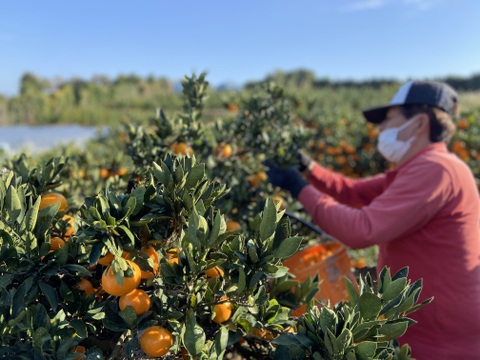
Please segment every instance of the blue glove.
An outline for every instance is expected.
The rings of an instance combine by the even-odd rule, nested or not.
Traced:
[[[269,182],[273,185],[289,191],[292,195],[292,196],[296,198],[300,192],[308,183],[299,172],[295,167],[284,170],[277,167],[268,160],[263,163],[268,167],[267,174]]]

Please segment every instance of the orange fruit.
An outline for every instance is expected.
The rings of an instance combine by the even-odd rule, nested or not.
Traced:
[[[85,354],[86,350],[84,346],[78,345],[72,349],[73,354],[74,353],[78,353],[80,355],[76,357],[75,360],[80,360],[85,358]]]
[[[231,145],[221,142],[214,150],[214,155],[215,155],[221,158],[226,158],[230,157],[232,153],[232,149]]]
[[[162,356],[168,353],[170,348],[173,344],[173,340],[172,335],[170,331],[160,326],[152,326],[145,329],[140,336],[139,340],[141,349],[149,356],[158,357]]]
[[[255,174],[251,175],[247,177],[247,181],[251,184],[254,189],[256,189],[260,183],[266,180],[267,180],[268,177],[266,173],[262,171]]]
[[[460,129],[465,129],[469,127],[469,121],[465,118],[460,119],[457,123],[457,127]]]
[[[108,266],[113,260],[114,259],[114,255],[110,252],[108,252],[105,256],[101,257],[97,262],[99,264],[104,266]]]
[[[220,267],[216,266],[215,267],[205,270],[204,272],[206,276],[211,278],[216,277],[223,276],[224,274],[224,272]]]
[[[141,289],[135,289],[130,292],[119,297],[119,308],[123,311],[128,306],[132,307],[137,315],[141,315],[149,310],[151,305],[151,299],[149,295],[145,291]]]
[[[239,108],[238,108],[237,104],[233,103],[229,103],[227,107],[230,112],[237,112]]]
[[[281,196],[277,195],[273,197],[273,200],[275,204],[280,203],[280,210],[284,210],[286,206],[286,202],[285,201]]]
[[[254,327],[252,331],[253,335],[254,335],[260,338],[268,340],[273,340],[274,338],[274,336],[271,331],[266,329],[260,330],[259,328],[255,327]]]
[[[126,167],[122,166],[120,167],[119,167],[116,173],[117,175],[121,177],[126,175],[128,173],[128,169]]]
[[[102,168],[99,169],[99,174],[100,178],[105,179],[107,179],[110,175],[110,171],[107,169],[102,167]]]
[[[68,221],[68,225],[67,230],[64,235],[66,236],[64,237],[68,237],[74,234],[74,218],[71,216],[66,214],[61,218],[65,221],[69,220]]]
[[[235,231],[240,229],[241,227],[240,223],[239,223],[235,221],[227,221],[226,224],[226,230],[229,231]]]
[[[153,271],[141,271],[141,278],[143,279],[147,279],[152,277],[158,272],[159,266],[159,256],[157,252],[153,246],[150,246],[146,247],[142,247],[141,252],[145,254],[150,258],[153,260]]]
[[[137,288],[140,283],[141,279],[141,270],[137,264],[130,260],[126,260],[130,269],[133,273],[131,277],[125,276],[123,278],[123,284],[118,283],[115,278],[115,273],[111,265],[108,266],[103,273],[101,281],[102,287],[108,294],[116,296],[120,296],[128,293]]]
[[[47,192],[49,193],[42,194],[40,203],[39,210],[57,203],[60,203],[59,211],[64,211],[67,209],[68,205],[66,198],[62,194],[55,192]]]
[[[171,145],[171,148],[176,155],[186,155],[191,156],[194,152],[192,147],[188,144],[184,142],[179,142],[181,143],[175,143]]]
[[[50,250],[58,250],[62,248],[65,244],[65,241],[62,239],[58,237],[51,237],[50,240]]]
[[[84,278],[75,286],[78,288],[78,289],[84,291],[87,297],[94,293],[96,290],[88,279]]]
[[[227,301],[218,304],[214,306],[213,310],[214,316],[213,321],[216,323],[220,324],[225,322],[230,319],[230,318],[232,314],[232,306],[231,302]],[[228,300],[228,297],[224,296],[222,296],[221,301]]]

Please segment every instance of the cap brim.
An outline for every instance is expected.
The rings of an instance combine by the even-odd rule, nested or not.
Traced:
[[[378,124],[385,120],[387,112],[392,106],[393,105],[388,105],[388,106],[372,108],[363,111],[363,114],[367,121],[373,123]]]

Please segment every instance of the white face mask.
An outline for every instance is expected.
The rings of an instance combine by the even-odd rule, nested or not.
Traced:
[[[382,131],[379,135],[378,144],[377,146],[379,151],[388,161],[396,163],[401,160],[408,150],[415,137],[413,136],[406,141],[398,140],[397,137],[399,132],[410,125],[411,125],[411,121],[407,121],[407,122],[399,127],[393,128],[389,128]]]

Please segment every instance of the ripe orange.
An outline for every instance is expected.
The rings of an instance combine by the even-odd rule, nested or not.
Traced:
[[[184,142],[179,142],[181,143],[173,143],[171,146],[171,148],[176,155],[186,155],[190,156],[193,155],[194,151],[192,147],[188,144]]]
[[[279,210],[284,210],[286,206],[286,202],[285,201],[281,196],[277,195],[273,197],[273,200],[275,204],[280,203],[280,207]]]
[[[128,173],[128,169],[126,167],[123,166],[119,167],[115,174],[121,177],[124,176]]]
[[[108,252],[105,256],[101,257],[97,262],[99,264],[104,266],[108,266],[113,260],[114,259],[114,255],[110,252]]]
[[[87,297],[94,293],[96,290],[88,279],[84,278],[75,286],[78,288],[78,289],[84,291]]]
[[[222,276],[224,275],[224,272],[220,267],[216,266],[215,267],[208,269],[204,271],[205,275],[210,278]]]
[[[173,339],[171,333],[166,329],[160,326],[151,326],[144,330],[140,336],[139,340],[141,349],[149,356],[158,357],[162,356],[168,353],[170,348],[173,344]]]
[[[237,112],[239,108],[238,107],[235,103],[229,103],[228,106],[228,110],[231,112]]]
[[[50,240],[50,250],[58,250],[62,248],[65,244],[65,241],[62,239],[58,237],[51,237]]]
[[[68,225],[67,230],[64,235],[66,236],[64,237],[68,237],[74,234],[74,218],[71,216],[66,214],[61,218],[65,221],[69,220],[68,221]]]
[[[214,306],[213,310],[214,316],[213,321],[218,324],[223,323],[230,319],[230,318],[232,314],[232,306],[231,302],[227,301],[225,301]],[[227,300],[229,299],[224,294],[220,300],[222,301]]]
[[[124,295],[120,296],[119,301],[119,307],[122,311],[126,309],[127,306],[131,306],[134,310],[137,315],[141,315],[149,310],[151,305],[151,301],[150,296],[143,290],[139,289],[135,289],[130,292]]]
[[[146,247],[142,247],[141,252],[145,254],[150,258],[153,260],[153,271],[141,271],[141,278],[143,279],[147,279],[152,277],[156,274],[157,274],[159,267],[159,256],[157,252],[153,246],[150,246]]]
[[[239,223],[235,221],[227,221],[226,224],[226,230],[229,231],[235,231],[240,229],[241,227],[240,223]]]
[[[110,175],[110,171],[107,169],[102,167],[102,168],[99,169],[99,174],[100,178],[105,179],[107,179]]]
[[[468,119],[464,118],[461,118],[457,123],[457,127],[460,129],[465,129],[469,127],[469,123]]]
[[[221,142],[214,150],[214,155],[215,155],[221,158],[226,158],[230,157],[232,153],[232,149],[231,145]]]
[[[60,203],[59,211],[64,211],[67,209],[68,205],[66,198],[61,194],[56,192],[47,192],[49,193],[42,194],[40,203],[39,210],[41,210],[46,207],[58,203]]]
[[[130,269],[133,273],[131,277],[123,276],[123,284],[118,284],[115,278],[115,274],[111,265],[106,268],[102,275],[101,283],[104,290],[111,295],[120,296],[128,293],[137,288],[140,283],[141,279],[141,270],[137,264],[130,260],[126,260]]]
[[[247,181],[252,185],[253,189],[256,189],[260,183],[266,180],[267,180],[268,177],[266,173],[262,171],[255,174],[251,175],[247,177]]]
[[[255,327],[254,327],[252,331],[253,335],[257,336],[257,337],[268,340],[273,340],[274,338],[274,336],[270,330],[266,329],[260,330],[259,328]]]

